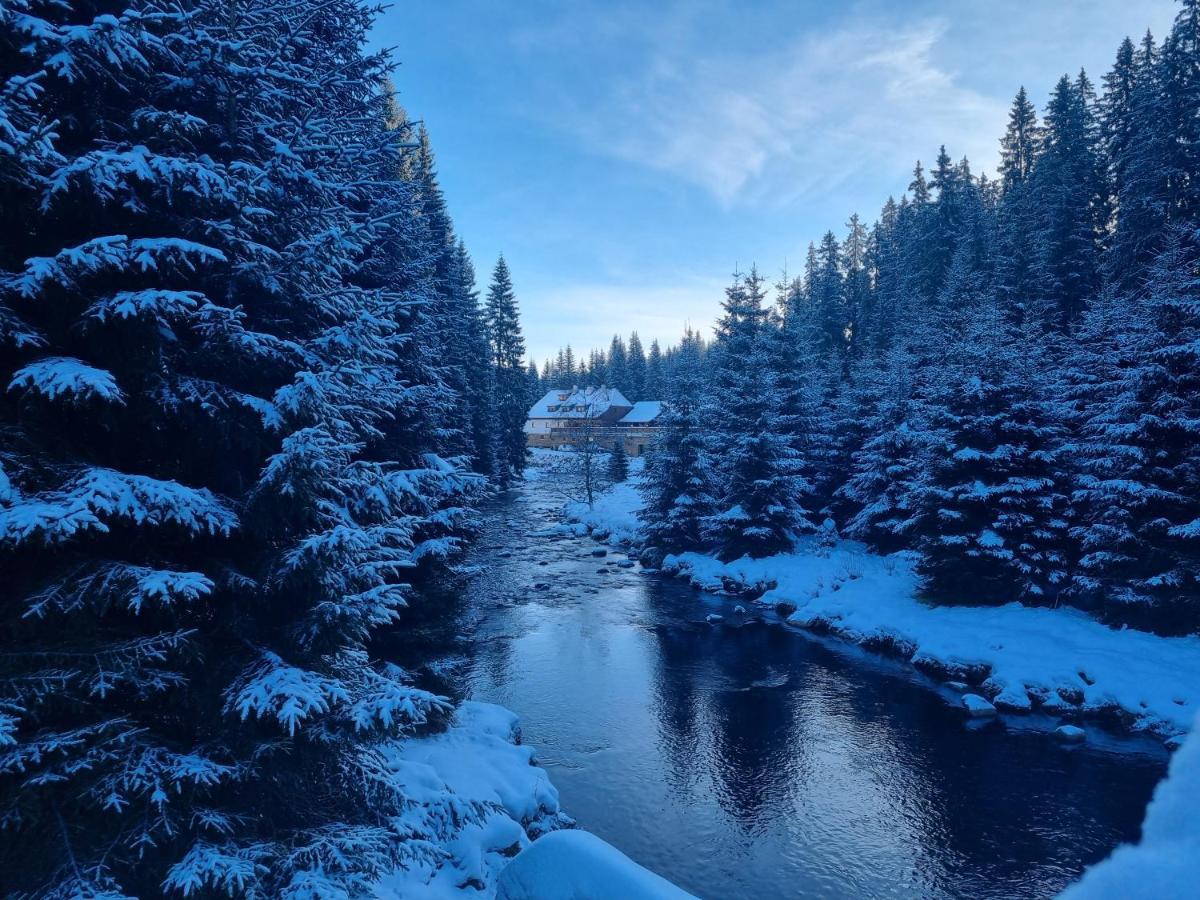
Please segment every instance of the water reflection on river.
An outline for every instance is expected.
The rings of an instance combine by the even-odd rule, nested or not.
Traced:
[[[624,554],[591,555],[600,546],[586,538],[558,538],[536,533],[554,522],[560,498],[536,482],[497,501],[473,563],[481,567],[457,603],[458,669],[472,697],[502,703],[521,714],[525,741],[537,747],[572,816],[631,856],[701,897],[1048,897],[1121,841],[1135,839],[1147,799],[1165,767],[1166,754],[1152,741],[1108,736],[1091,728],[1087,747],[1061,747],[1026,716],[970,724],[953,705],[954,696],[903,665],[837,642],[814,638],[772,622],[732,613],[731,601],[699,594],[684,584],[619,566]],[[708,611],[727,614],[721,626],[703,623]]]

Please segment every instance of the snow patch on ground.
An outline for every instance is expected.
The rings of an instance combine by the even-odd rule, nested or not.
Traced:
[[[627,543],[636,539],[638,532],[637,510],[642,504],[634,482],[630,480],[616,485],[599,495],[591,508],[584,502],[571,501],[566,504],[564,511],[568,520],[581,524],[598,537],[617,543]]]
[[[638,538],[640,527],[638,513],[643,505],[638,489],[644,465],[644,458],[634,458],[629,461],[629,476],[626,481],[616,484],[599,493],[591,507],[584,501],[568,501],[564,507],[564,517],[568,522],[581,525],[600,539],[622,544],[633,542]]]
[[[544,769],[537,766],[534,749],[519,744],[518,716],[501,706],[466,700],[457,710],[451,727],[442,733],[400,741],[385,750],[385,761],[393,779],[414,803],[398,823],[418,834],[439,834],[445,854],[440,865],[418,864],[395,873],[377,884],[376,895],[382,898],[438,898],[494,897],[498,876],[509,860],[541,834],[574,824],[560,811],[558,794]]]
[[[519,854],[502,872],[499,881],[498,900],[608,900],[613,897],[627,900],[695,900],[692,896],[654,873],[642,867],[597,836],[582,831],[559,831],[541,838]]]
[[[1172,759],[1167,778],[1158,785],[1145,817],[1141,843],[1121,846],[1109,857],[1085,872],[1081,880],[1059,896],[1064,900],[1108,900],[1113,897],[1128,900],[1157,900],[1161,898],[1193,896],[1200,879],[1200,817],[1196,813],[1197,800],[1200,796],[1200,717],[1198,717],[1192,735]]]

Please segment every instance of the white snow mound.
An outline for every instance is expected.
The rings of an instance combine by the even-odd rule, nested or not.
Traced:
[[[499,875],[497,900],[667,900],[696,900],[691,895],[634,862],[618,850],[595,835],[584,831],[568,830],[552,832],[537,840],[514,858]]]

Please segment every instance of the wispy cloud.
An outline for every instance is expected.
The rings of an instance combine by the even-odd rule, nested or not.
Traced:
[[[931,136],[960,138],[954,154],[966,154],[990,167],[994,159],[997,130],[1003,123],[1006,104],[966,87],[935,61],[935,51],[947,28],[942,19],[930,18],[900,26],[851,19],[823,32],[777,37],[774,50],[723,51],[710,32],[698,27],[695,11],[633,18],[626,15],[610,20],[601,40],[636,40],[635,35],[656,34],[653,50],[586,105],[547,109],[549,119],[594,150],[671,175],[705,189],[723,205],[791,203],[815,190],[827,190],[867,166],[907,167],[920,155],[928,156]]]

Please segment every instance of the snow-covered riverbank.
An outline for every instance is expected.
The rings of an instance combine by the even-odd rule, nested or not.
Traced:
[[[422,862],[393,874],[377,886],[376,895],[385,898],[451,898],[495,896],[499,873],[513,856],[546,831],[574,824],[560,809],[558,794],[545,770],[536,763],[534,749],[518,743],[518,719],[515,713],[494,704],[466,701],[457,710],[450,728],[440,733],[396,742],[383,752],[388,777],[413,803],[404,816],[403,827],[415,835],[426,835],[440,845],[441,864]]]
[[[854,642],[904,656],[923,669],[948,680],[971,681],[1002,709],[1018,712],[1037,708],[1069,720],[1096,717],[1114,718],[1133,730],[1147,730],[1168,739],[1188,732],[1200,705],[1200,638],[1166,638],[1134,630],[1114,630],[1073,609],[1034,609],[1014,603],[999,607],[932,606],[920,600],[910,558],[902,554],[881,557],[856,542],[838,541],[829,546],[808,538],[791,553],[756,560],[745,558],[726,563],[709,556],[691,553],[666,558],[662,567],[707,591],[751,595],[761,604],[783,607],[791,624],[838,635]],[[632,479],[605,492],[590,509],[584,503],[567,504],[566,517],[613,541],[629,541],[637,537],[640,500]]]

